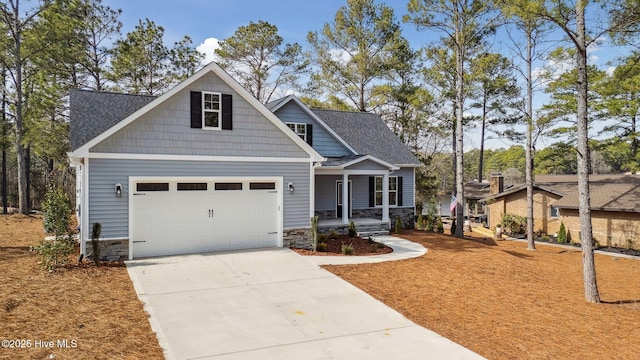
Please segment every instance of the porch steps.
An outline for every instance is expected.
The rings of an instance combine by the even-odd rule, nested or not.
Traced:
[[[363,238],[367,238],[370,236],[388,235],[389,233],[388,225],[384,223],[379,223],[377,224],[362,224],[356,226],[357,235]]]

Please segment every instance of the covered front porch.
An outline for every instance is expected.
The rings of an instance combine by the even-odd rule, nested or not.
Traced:
[[[322,223],[329,225],[348,225],[351,221],[358,222],[362,225],[368,225],[372,222],[386,225],[387,229],[390,223],[390,207],[401,205],[402,190],[397,176],[392,178],[391,174],[400,168],[371,156],[350,156],[352,157],[333,158],[316,168],[315,175],[315,213]]]

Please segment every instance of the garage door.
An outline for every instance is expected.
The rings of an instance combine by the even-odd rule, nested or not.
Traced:
[[[267,247],[276,247],[278,242],[279,196],[277,182],[273,180],[241,179],[237,180],[219,179],[155,180],[136,180],[132,183],[131,210],[131,236],[133,244],[133,257],[138,258],[142,257]]]

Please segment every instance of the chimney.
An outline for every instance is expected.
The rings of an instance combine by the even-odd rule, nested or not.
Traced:
[[[494,195],[500,193],[504,191],[504,178],[502,174],[503,173],[491,173],[490,178],[490,195]]]

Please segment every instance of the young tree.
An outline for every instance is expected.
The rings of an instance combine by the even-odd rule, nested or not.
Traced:
[[[408,7],[410,15],[405,16],[405,21],[411,21],[419,28],[435,29],[444,33],[447,43],[453,46],[456,58],[456,126],[456,196],[459,204],[464,204],[464,186],[463,171],[464,167],[463,152],[463,121],[467,91],[464,86],[465,78],[465,67],[471,47],[481,42],[480,40],[494,31],[495,21],[493,14],[494,10],[489,2],[480,0],[463,0],[450,3],[442,0],[410,0]],[[458,223],[463,224],[463,211],[462,206],[457,206],[456,217]],[[461,226],[456,229],[456,237],[463,237],[463,230]]]
[[[311,60],[318,68],[312,76],[313,87],[317,88],[319,92],[327,94],[340,94],[354,104],[359,111],[367,111],[371,109],[371,92],[377,81],[382,81],[388,72],[393,53],[401,39],[400,28],[394,17],[394,12],[388,5],[375,5],[373,0],[347,0],[347,5],[339,9],[332,24],[326,23],[321,33],[311,32],[306,36],[311,46]]]
[[[277,26],[261,20],[256,23],[252,22],[248,25],[239,27],[232,36],[220,42],[220,47],[215,51],[220,60],[219,64],[226,70],[260,101],[264,103],[269,102],[273,95],[278,92],[283,92],[297,87],[297,81],[300,75],[304,73],[308,65],[308,60],[304,59],[301,46],[297,43],[291,44],[284,44],[283,39],[278,33]]]

